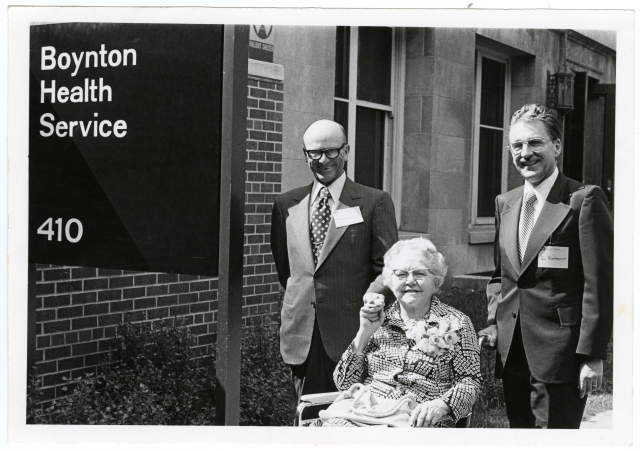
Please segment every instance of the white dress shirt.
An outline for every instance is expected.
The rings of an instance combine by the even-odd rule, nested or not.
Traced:
[[[338,201],[341,195],[346,179],[346,174],[344,171],[342,175],[332,182],[328,187],[331,196],[329,199],[329,206],[333,215]],[[324,185],[315,180],[312,188],[310,200],[309,205],[309,218],[312,214],[313,204],[318,200],[318,196],[321,189]]]
[[[523,196],[523,202],[520,217],[520,222],[522,221],[524,208],[525,204],[524,201],[530,191],[533,191],[536,196],[536,201],[534,204],[534,212],[533,225],[535,225],[542,209],[551,189],[556,181],[559,173],[557,166],[553,173],[548,178],[541,182],[538,186],[534,187],[527,181],[525,180]],[[518,227],[522,227],[521,222]]]

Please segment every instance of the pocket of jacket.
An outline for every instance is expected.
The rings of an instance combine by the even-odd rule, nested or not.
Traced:
[[[567,244],[569,240],[568,236],[569,236],[567,232],[563,232],[555,233],[556,232],[552,233],[548,241],[550,246],[566,245]]]
[[[571,306],[567,307],[557,308],[559,318],[561,327],[575,326],[579,326],[581,322],[582,316],[581,307],[577,306]]]

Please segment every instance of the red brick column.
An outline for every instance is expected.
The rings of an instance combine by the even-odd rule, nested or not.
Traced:
[[[244,275],[244,297],[243,314],[246,324],[249,318],[259,314],[278,313],[279,284],[270,247],[270,230],[272,206],[276,196],[281,193],[282,153],[283,82],[254,75],[250,71],[248,101],[246,181]]]

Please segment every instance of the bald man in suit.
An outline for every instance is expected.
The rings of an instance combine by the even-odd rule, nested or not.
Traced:
[[[280,346],[283,360],[290,365],[297,395],[336,391],[333,379],[333,369],[359,329],[359,314],[363,296],[369,285],[382,270],[384,253],[398,238],[393,202],[388,193],[352,182],[344,172],[349,150],[344,129],[334,121],[320,120],[309,126],[303,137],[303,152],[315,180],[310,184],[280,195],[275,201],[272,214],[271,245],[280,283],[286,289],[281,314]]]
[[[487,336],[486,346],[498,349],[496,376],[502,378],[508,419],[512,428],[579,428],[588,393],[603,385],[603,360],[607,358],[607,344],[611,336],[613,321],[613,221],[604,192],[599,188],[570,179],[559,172],[556,162],[562,151],[559,126],[553,114],[541,105],[525,105],[513,115],[509,132],[509,146],[514,165],[525,180],[524,185],[496,197],[495,270],[487,286],[489,326],[478,334]]]

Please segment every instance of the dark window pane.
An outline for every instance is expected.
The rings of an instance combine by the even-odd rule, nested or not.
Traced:
[[[501,192],[503,137],[503,131],[487,129],[480,127],[479,146],[478,185],[477,217],[493,217],[495,213],[494,199]]]
[[[339,26],[341,27],[336,27],[336,46],[335,77],[335,92],[333,96],[347,99],[349,94],[349,71],[350,61],[349,57],[350,53],[350,27]]]
[[[387,27],[359,27],[358,54],[357,99],[387,105],[390,105],[391,67],[392,45],[392,29]]]
[[[358,106],[356,116],[356,152],[354,177],[355,181],[364,185],[380,189],[382,189],[383,181],[384,145],[385,139],[385,113],[386,112]]]
[[[336,100],[334,100],[334,121],[338,123],[344,127],[345,133],[348,137],[348,102]]]
[[[481,99],[480,124],[504,128],[504,103],[505,83],[506,65],[497,61],[482,57],[482,70]]]

